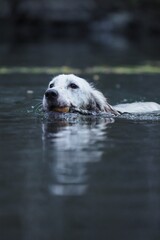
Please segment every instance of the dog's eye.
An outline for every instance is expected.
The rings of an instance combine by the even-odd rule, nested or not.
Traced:
[[[70,88],[75,89],[79,88],[76,84],[72,83],[69,85]]]
[[[55,87],[54,86],[54,84],[52,83],[48,86],[51,88]]]

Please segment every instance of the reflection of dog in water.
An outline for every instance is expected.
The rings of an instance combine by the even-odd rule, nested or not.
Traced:
[[[113,121],[113,119],[101,119],[102,122],[89,124],[68,124],[65,122],[60,121],[59,124],[52,122],[43,124],[44,157],[47,156],[45,159],[51,163],[50,167],[53,180],[50,187],[51,193],[55,195],[80,195],[84,193],[87,189],[88,185],[88,164],[99,162],[101,158],[103,151],[105,136],[105,131],[107,124]]]
[[[147,112],[156,111],[160,110],[160,105],[156,103],[152,102],[138,102],[127,104],[120,104],[113,107],[109,104],[103,94],[88,83],[87,81],[72,74],[67,75],[60,75],[54,78],[49,84],[48,88],[44,94],[43,103],[43,107],[44,111],[63,112],[61,113],[72,112],[78,112],[82,114],[88,114],[92,112],[99,113],[107,113],[115,116],[119,115],[124,112],[134,113],[137,112]]]

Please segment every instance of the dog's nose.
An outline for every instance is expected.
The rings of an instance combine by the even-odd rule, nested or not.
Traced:
[[[58,97],[58,91],[52,89],[51,91],[50,89],[45,92],[45,96],[47,99],[51,99],[52,100],[53,99],[57,99]]]

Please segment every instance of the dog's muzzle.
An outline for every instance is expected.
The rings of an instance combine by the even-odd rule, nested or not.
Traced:
[[[65,113],[69,112],[70,108],[67,106],[61,106],[58,104],[58,100],[59,94],[57,90],[53,89],[48,89],[45,93],[45,97],[48,104],[49,111],[64,113]]]

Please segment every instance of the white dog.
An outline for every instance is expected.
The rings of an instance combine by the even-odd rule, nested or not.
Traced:
[[[49,84],[48,88],[45,93],[43,99],[43,107],[44,111],[67,112],[78,112],[83,114],[100,113],[107,113],[111,114],[115,116],[119,115],[124,112],[133,113],[141,112],[140,113],[156,111],[160,110],[160,105],[156,103],[152,102],[139,102],[128,104],[120,104],[113,107],[107,102],[107,100],[101,92],[97,90],[92,86],[85,80],[72,74],[66,75],[63,74],[56,77],[52,79],[52,80]]]

